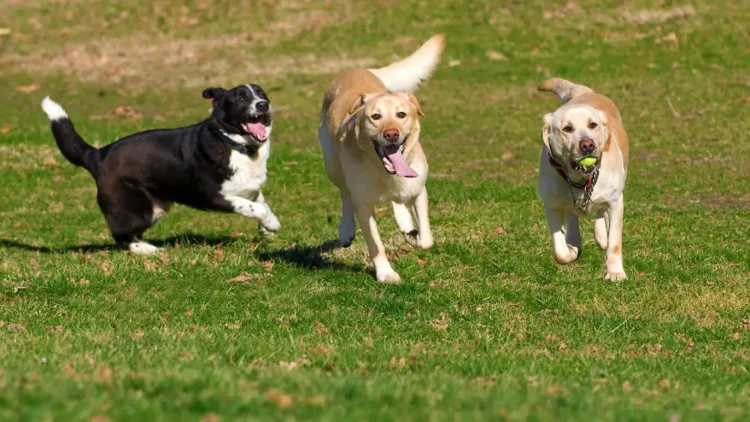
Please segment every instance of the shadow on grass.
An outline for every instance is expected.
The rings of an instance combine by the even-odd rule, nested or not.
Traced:
[[[0,239],[0,247],[12,249],[20,249],[35,252],[54,254],[70,252],[91,253],[102,251],[117,251],[123,249],[114,243],[102,244],[93,244],[52,248],[44,246],[36,246],[12,240],[4,239]],[[238,240],[237,238],[228,236],[212,237],[208,237],[203,235],[189,233],[191,234],[183,234],[163,239],[151,239],[145,240],[153,245],[159,247],[172,247],[178,244],[191,244],[211,246],[217,246],[228,245]]]
[[[328,269],[345,270],[359,274],[367,273],[368,271],[361,266],[356,266],[338,262],[322,255],[324,253],[339,248],[339,240],[330,240],[316,246],[295,246],[272,251],[260,251],[257,255],[259,260],[264,261],[280,261],[297,267],[311,270],[320,269]]]

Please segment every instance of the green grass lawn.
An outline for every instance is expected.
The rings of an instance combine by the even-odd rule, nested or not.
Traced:
[[[0,36],[0,263],[0,420],[338,420],[567,420],[744,421],[750,419],[750,101],[750,8],[745,1],[718,3],[671,1],[456,1],[452,0],[292,1],[4,0]],[[68,164],[56,148],[39,101],[48,94],[65,107],[85,140],[102,145],[138,130],[189,124],[206,117],[209,106],[199,93],[208,86],[249,83],[265,86],[277,110],[265,196],[283,225],[275,240],[259,240],[254,222],[235,215],[205,213],[178,206],[145,236],[165,249],[161,255],[144,259],[115,249],[95,201],[95,186],[86,171]],[[389,208],[381,208],[379,225],[394,267],[406,281],[401,286],[376,283],[361,235],[349,250],[331,249],[340,216],[338,193],[325,175],[316,132],[323,90],[336,73],[349,68],[384,65],[407,54],[438,31],[447,35],[447,48],[439,69],[418,94],[423,110],[422,142],[432,168],[428,183],[435,247],[427,252],[411,250],[398,233]],[[603,281],[604,255],[594,243],[592,222],[583,223],[584,249],[580,261],[564,267],[554,263],[542,204],[536,193],[542,116],[559,105],[557,98],[536,93],[536,84],[549,76],[565,77],[609,95],[619,106],[632,143],[626,196],[624,251],[627,282]]]

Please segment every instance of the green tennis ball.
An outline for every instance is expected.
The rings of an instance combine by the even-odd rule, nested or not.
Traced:
[[[577,162],[585,168],[591,167],[592,166],[596,164],[597,160],[597,158],[593,157],[586,157]]]

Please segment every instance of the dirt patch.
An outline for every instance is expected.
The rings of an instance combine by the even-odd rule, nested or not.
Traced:
[[[270,23],[261,31],[257,30],[191,39],[177,39],[168,35],[142,32],[121,38],[94,39],[79,43],[52,46],[36,50],[30,54],[12,53],[0,58],[0,64],[29,74],[55,75],[60,74],[89,83],[123,85],[137,89],[143,83],[171,88],[202,86],[209,82],[216,83],[222,80],[245,80],[249,77],[271,77],[290,73],[312,75],[337,73],[341,70],[375,65],[375,59],[340,55],[316,56],[312,54],[292,55],[269,55],[275,44],[303,33],[315,33],[325,27],[341,24],[351,17],[343,9],[336,12],[312,11],[296,11]],[[257,50],[263,46],[263,54]]]
[[[688,4],[689,5],[677,7],[670,9],[655,9],[641,10],[634,12],[626,12],[624,15],[627,21],[632,24],[641,25],[651,23],[662,23],[670,20],[690,17],[695,15],[695,11],[692,5]]]

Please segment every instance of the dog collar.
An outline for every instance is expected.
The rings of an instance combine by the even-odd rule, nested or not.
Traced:
[[[236,142],[232,140],[219,131],[218,134],[219,138],[223,141],[223,143],[233,150],[248,156],[253,157],[257,154],[259,147],[252,145],[243,145]]]
[[[592,192],[598,180],[600,166],[601,164],[600,159],[597,163],[594,170],[585,182],[581,183],[577,183],[570,180],[570,179],[565,171],[564,166],[552,158],[551,154],[548,154],[549,158],[549,163],[556,171],[568,184],[573,202],[575,207],[582,210],[590,203]],[[583,189],[583,198],[577,199],[572,188]]]

